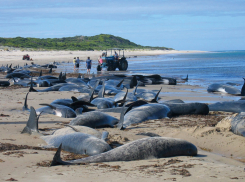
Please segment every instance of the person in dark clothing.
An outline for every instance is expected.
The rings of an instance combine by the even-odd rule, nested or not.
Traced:
[[[87,60],[86,60],[87,74],[90,74],[90,72],[92,64],[92,59],[91,61],[89,56]]]

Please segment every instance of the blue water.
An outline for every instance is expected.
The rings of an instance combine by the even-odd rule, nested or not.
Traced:
[[[188,84],[206,86],[213,83],[224,83],[229,82],[236,83],[242,85],[244,81],[243,82],[243,77],[245,77],[244,67],[245,65],[245,51],[215,51],[217,52],[212,52],[189,54],[173,54],[154,56],[141,56],[137,57],[127,58],[129,66],[128,67],[127,74],[133,74],[137,73],[142,74],[159,74],[166,77],[173,77],[179,80],[186,77],[187,73],[189,77]],[[71,63],[64,66],[65,70],[64,71],[71,72],[73,66]],[[96,73],[97,59],[92,67],[91,72]],[[86,73],[85,68],[81,68],[76,72]]]
[[[136,73],[156,74],[160,74],[162,76],[173,77],[177,79],[185,78],[188,73],[189,79],[189,84],[201,85],[205,86],[215,82],[220,83],[233,82],[231,83],[243,84],[243,77],[245,77],[244,67],[245,65],[245,51],[219,51],[217,52],[213,52],[190,54],[173,54],[169,55],[149,56],[133,58],[129,58],[129,70]]]

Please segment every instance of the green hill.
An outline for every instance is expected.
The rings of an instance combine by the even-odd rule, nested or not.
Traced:
[[[6,46],[18,48],[29,48],[35,49],[58,50],[103,50],[112,48],[135,49],[172,49],[170,48],[162,47],[158,47],[142,46],[134,43],[126,39],[124,39],[120,37],[115,36],[106,34],[99,34],[101,35],[89,36],[77,36],[73,37],[55,38],[48,38],[44,39],[36,38],[25,38],[21,37],[11,38],[4,38],[0,37],[0,46]]]

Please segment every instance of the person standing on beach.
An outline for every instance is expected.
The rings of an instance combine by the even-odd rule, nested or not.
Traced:
[[[102,66],[103,60],[101,56],[98,58],[98,64],[101,68],[102,71]]]
[[[77,58],[76,61],[76,68],[79,68],[80,61],[78,56]]]
[[[74,71],[76,67],[76,57],[74,57],[73,61],[74,67]]]
[[[91,61],[89,56],[87,60],[86,60],[87,74],[90,74],[90,72],[92,64],[92,59]]]
[[[117,61],[119,57],[118,56],[117,52],[115,50],[115,55],[114,56]]]

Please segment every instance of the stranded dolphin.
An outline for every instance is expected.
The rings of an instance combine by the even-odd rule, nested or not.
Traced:
[[[193,156],[197,155],[197,150],[196,146],[189,142],[184,140],[172,138],[162,137],[152,137],[148,138],[145,138],[134,141],[131,142],[111,150],[97,155],[85,158],[69,161],[62,161],[60,157],[61,145],[58,149],[52,161],[51,166],[60,165],[69,165],[83,163],[108,162],[117,161],[126,161],[141,160],[155,158],[159,158],[177,156]]]
[[[237,113],[244,112],[245,112],[245,100],[239,100],[237,101],[229,101],[219,102],[208,105],[210,111],[216,111],[233,112]]]
[[[245,78],[242,79],[244,79],[244,83],[242,89],[240,90],[232,86],[224,84],[220,84],[216,83],[209,85],[208,89],[206,90],[209,92],[219,92],[226,93],[230,94],[235,95],[245,96]]]
[[[83,115],[79,115],[70,122],[69,125],[78,125],[87,126],[92,128],[107,127],[112,127],[116,124],[118,123],[118,119],[107,114],[97,111],[90,111],[92,112],[88,112],[81,114]]]
[[[152,103],[150,104],[145,104],[143,105],[133,109],[128,112],[126,110],[126,113],[124,117],[124,119],[122,119],[122,112],[121,115],[120,121],[118,124],[118,128],[123,129],[133,124],[140,123],[147,120],[155,119],[159,119],[167,117],[167,116],[170,111],[169,107],[163,104],[160,104]]]
[[[231,131],[235,134],[240,135],[244,137],[245,137],[245,112],[241,112],[241,113],[237,115],[233,120],[232,118],[231,125]]]
[[[63,150],[78,154],[94,155],[102,153],[107,151],[111,149],[111,148],[108,143],[107,143],[103,140],[96,137],[92,135],[87,134],[78,132],[74,132],[76,133],[72,133],[64,135],[54,135],[44,136],[40,137],[49,145],[46,147],[53,147],[58,148],[62,142],[62,148]]]

